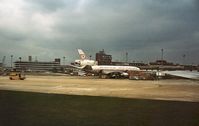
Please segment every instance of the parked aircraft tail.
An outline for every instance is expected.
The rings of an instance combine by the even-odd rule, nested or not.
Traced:
[[[81,60],[87,59],[86,58],[86,56],[82,49],[78,49],[78,52]]]

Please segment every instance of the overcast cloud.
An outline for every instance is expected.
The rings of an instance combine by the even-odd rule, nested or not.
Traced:
[[[10,55],[14,55],[16,61],[21,56],[23,60],[27,60],[29,55],[31,55],[39,60],[46,61],[50,61],[57,57],[62,58],[64,55],[69,63],[78,58],[77,52],[76,48],[81,48],[94,57],[95,53],[103,49],[109,54],[113,54],[113,60],[118,61],[124,60],[125,53],[128,52],[130,61],[143,61],[148,62],[160,59],[162,47],[164,50],[164,58],[171,62],[182,63],[183,59],[181,55],[186,54],[186,63],[190,63],[199,64],[199,59],[198,55],[199,51],[199,4],[198,0],[113,0],[14,0],[10,1],[6,0],[0,0],[0,58],[7,55],[7,62],[10,62]]]

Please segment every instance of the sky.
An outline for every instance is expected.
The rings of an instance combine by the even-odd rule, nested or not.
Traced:
[[[28,55],[40,61],[51,61],[55,58],[61,58],[66,57],[66,62],[69,63],[79,58],[78,56],[77,49],[80,48],[84,50],[88,56],[92,55],[93,60],[95,57],[95,53],[103,49],[104,49],[107,54],[111,54],[113,58],[113,61],[125,61],[125,55],[128,51],[128,58],[129,62],[137,61],[150,62],[161,58],[161,49],[164,49],[164,59],[176,63],[199,64],[199,0],[114,0],[14,0],[10,1],[6,0],[0,0],[0,60],[6,55],[6,62],[9,64],[12,55],[14,56],[14,60],[18,60],[20,56],[24,60],[28,60]]]

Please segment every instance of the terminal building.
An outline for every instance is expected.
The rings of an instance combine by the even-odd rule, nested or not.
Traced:
[[[112,63],[112,56],[107,54],[106,54],[104,50],[101,50],[103,51],[98,51],[100,52],[96,53],[96,60],[98,63],[98,65],[111,65]]]
[[[54,60],[54,61],[49,62],[33,61],[32,62],[32,58],[33,57],[29,56],[29,60],[27,61],[20,61],[22,60],[14,62],[15,68],[18,71],[22,70],[32,72],[40,72],[49,71],[53,71],[60,68],[60,60],[59,58]]]
[[[165,60],[156,60],[155,62],[151,62],[148,64],[153,65],[168,65],[173,66],[174,64],[175,63],[168,62]]]

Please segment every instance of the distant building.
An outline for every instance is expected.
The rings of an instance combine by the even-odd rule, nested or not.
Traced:
[[[112,62],[111,65],[120,66],[129,66],[129,63],[125,62]]]
[[[144,66],[148,66],[148,64],[141,62],[132,62],[134,63],[129,63],[130,66],[138,66],[136,67]]]
[[[111,55],[107,55],[104,51],[103,49],[101,52],[100,50],[97,54],[96,52],[96,61],[98,61],[98,64],[101,65],[110,65],[112,62],[112,56]]]
[[[32,62],[32,56],[29,56],[28,59],[29,62]]]
[[[170,66],[175,65],[173,63],[169,62],[168,62],[165,60],[156,60],[155,62],[151,62],[148,64],[153,65],[172,65]]]
[[[49,62],[42,62],[36,61],[32,62],[32,60],[29,56],[29,61],[18,61],[14,62],[15,66],[15,69],[18,70],[30,71],[30,72],[34,71],[35,72],[50,71],[54,71],[60,68],[60,59],[55,59],[55,61]]]
[[[184,66],[177,64],[171,63],[173,62],[168,62],[165,60],[158,60],[154,62],[150,62],[148,67],[144,68],[147,69],[151,69],[166,70],[183,70],[184,68]]]
[[[60,58],[56,58],[54,62],[56,62],[60,64],[61,63],[61,59]]]
[[[0,63],[0,67],[3,67],[3,63]]]

